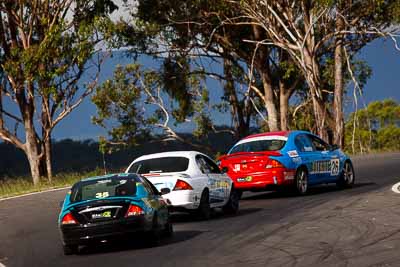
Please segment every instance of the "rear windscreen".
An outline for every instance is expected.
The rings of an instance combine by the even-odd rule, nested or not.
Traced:
[[[132,177],[112,177],[110,178],[99,179],[93,180],[83,181],[76,184],[72,189],[70,201],[72,202],[76,202],[94,199],[103,199],[108,197],[121,196],[136,196],[136,183],[141,181]]]
[[[263,140],[251,141],[243,143],[238,144],[231,149],[228,154],[231,154],[241,152],[255,152],[270,151],[274,151],[282,149],[286,142],[285,140],[278,140],[273,139],[269,140]]]
[[[133,164],[129,170],[130,173],[136,173],[140,174],[151,173],[174,172],[182,172],[187,170],[189,163],[189,159],[185,157],[163,157],[161,158],[156,158],[139,161]]]

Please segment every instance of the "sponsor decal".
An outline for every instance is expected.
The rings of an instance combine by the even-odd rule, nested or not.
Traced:
[[[228,197],[229,195],[229,189],[230,185],[227,181],[223,180],[211,179],[209,181],[211,191],[210,192],[210,197],[214,199],[224,199]]]
[[[332,159],[331,162],[331,175],[333,176],[337,176],[339,173],[339,169],[340,163],[339,159]]]
[[[339,166],[340,162],[339,159],[331,159],[333,160],[328,160],[314,161],[312,164],[312,169],[311,173],[314,174],[330,173],[330,175],[335,176],[339,174]]]
[[[104,212],[103,212],[102,216],[106,218],[112,217],[111,216],[111,211],[106,211]]]
[[[233,172],[234,171],[235,172],[239,172],[240,170],[240,164],[234,164]]]
[[[292,158],[292,162],[297,164],[301,164],[302,163],[302,159],[299,157],[295,157],[297,158]]]
[[[240,182],[251,182],[252,180],[252,176],[246,176],[248,177],[238,178],[237,181]]]
[[[313,150],[313,148],[311,147],[304,146],[304,151],[307,152],[312,152]]]
[[[289,172],[284,172],[284,179],[287,180],[294,180],[295,175],[295,171],[287,171]]]
[[[107,218],[111,218],[111,211],[106,211],[102,213],[96,213],[92,214],[92,219]]]
[[[287,153],[289,156],[290,157],[295,158],[293,157],[298,157],[299,156],[296,150],[290,150],[292,151],[288,151]]]

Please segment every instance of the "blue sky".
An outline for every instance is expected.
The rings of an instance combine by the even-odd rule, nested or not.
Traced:
[[[373,71],[372,76],[368,81],[365,88],[363,97],[366,104],[375,100],[381,100],[387,98],[392,98],[400,102],[400,51],[395,50],[393,43],[390,41],[377,40],[364,48],[357,57],[364,60],[371,66]],[[97,140],[98,136],[107,134],[105,130],[91,123],[91,117],[96,114],[96,108],[91,102],[89,97],[84,102],[55,128],[53,134],[53,138],[58,139],[70,138],[75,139],[87,139],[91,138]],[[119,64],[123,65],[129,63],[131,59],[116,56],[109,59],[103,67],[101,75],[101,81],[111,78],[114,70],[115,66]],[[217,90],[220,84],[214,81],[208,83],[208,87],[217,89],[210,92],[211,101],[215,103],[219,100],[221,90]],[[230,117],[215,113],[213,116],[220,124],[225,124],[230,125]],[[352,110],[353,104],[353,100],[351,96],[347,96],[346,110]],[[145,60],[140,63],[147,66],[155,64]],[[188,130],[192,127],[187,125],[179,130]]]

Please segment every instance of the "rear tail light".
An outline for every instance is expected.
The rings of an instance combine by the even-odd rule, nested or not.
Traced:
[[[136,216],[143,215],[144,213],[143,209],[141,207],[134,205],[131,204],[128,209],[127,213],[126,213],[125,217]]]
[[[173,189],[174,191],[181,190],[193,190],[193,189],[190,184],[189,184],[186,182],[182,180],[178,179],[176,183],[174,188]]]
[[[63,218],[61,222],[62,225],[65,225],[78,224],[77,220],[75,219],[71,213],[67,213]]]
[[[276,160],[270,159],[265,167],[265,168],[269,169],[274,168],[285,168],[280,162]]]

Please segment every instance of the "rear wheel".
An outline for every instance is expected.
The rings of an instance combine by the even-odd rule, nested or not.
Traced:
[[[173,226],[171,222],[169,221],[168,221],[163,231],[163,235],[166,237],[171,237],[173,234]]]
[[[306,170],[303,168],[301,168],[297,170],[295,179],[296,183],[295,187],[296,193],[300,195],[304,195],[307,193],[308,187],[308,176]]]
[[[63,249],[64,255],[68,255],[77,254],[78,252],[78,245],[63,245]]]
[[[160,242],[161,236],[161,232],[160,228],[158,224],[158,217],[156,213],[153,217],[153,225],[152,229],[148,234],[148,241],[149,245],[153,246],[157,246]]]
[[[228,202],[222,208],[224,213],[229,214],[235,214],[238,212],[239,206],[239,201],[241,196],[240,192],[236,190],[232,187],[229,198]]]
[[[202,193],[200,201],[200,204],[197,210],[197,216],[200,218],[198,219],[207,220],[210,218],[211,214],[211,210],[209,198],[209,192],[206,188]]]
[[[341,174],[337,183],[337,186],[340,188],[349,188],[353,186],[355,181],[355,176],[354,169],[350,161],[346,161],[344,164],[344,166]]]

